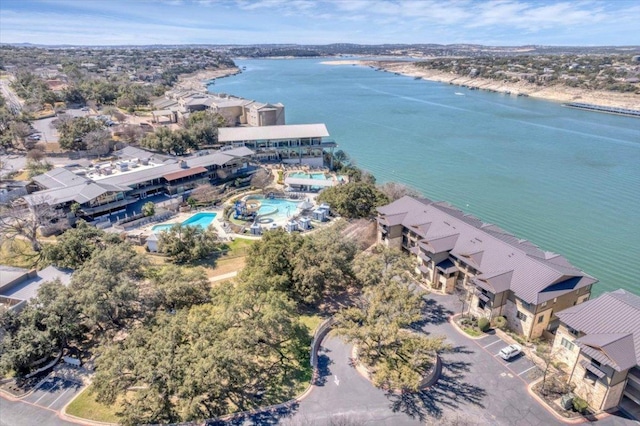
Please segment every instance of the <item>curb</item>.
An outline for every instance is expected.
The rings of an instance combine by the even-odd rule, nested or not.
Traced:
[[[480,340],[488,336],[486,333],[482,333],[484,334],[480,336],[471,336],[461,329],[455,321],[455,319],[456,319],[462,315],[460,314],[455,314],[451,316],[450,315],[449,322],[456,331],[467,338],[473,340]]]
[[[533,390],[533,386],[537,384],[543,380],[543,378],[539,378],[527,386],[527,392],[547,411],[551,413],[555,418],[562,422],[566,424],[579,424],[587,422],[589,420],[583,417],[575,419],[568,419],[562,416],[555,411],[546,401],[536,394]]]
[[[85,384],[85,386],[78,392],[74,398],[67,402],[67,404],[58,411],[58,417],[63,420],[78,424],[86,425],[107,426],[117,426],[117,423],[113,423],[101,422],[79,417],[66,413],[67,408],[82,392],[86,391],[90,384]]]

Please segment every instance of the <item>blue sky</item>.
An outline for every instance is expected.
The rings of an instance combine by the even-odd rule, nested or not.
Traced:
[[[493,45],[640,45],[640,0],[336,0],[17,0],[0,0],[0,43],[18,43],[100,45],[128,44],[226,44],[287,43],[309,44],[348,43],[378,44],[387,43],[471,43]]]

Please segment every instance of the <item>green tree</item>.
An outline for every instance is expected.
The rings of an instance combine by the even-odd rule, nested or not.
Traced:
[[[87,144],[84,138],[90,133],[95,131],[104,130],[104,125],[102,122],[86,117],[75,117],[69,120],[63,120],[58,123],[59,141],[60,147],[66,150],[83,150],[87,148]]]
[[[353,269],[358,283],[363,287],[371,287],[377,285],[386,280],[393,279],[408,278],[407,273],[412,267],[412,260],[409,256],[398,249],[391,249],[377,244],[370,252],[362,253],[355,259]]]
[[[422,318],[423,299],[409,287],[392,279],[387,279],[375,286],[366,288],[358,306],[345,309],[336,315],[336,328],[338,333],[358,347],[358,359],[372,370],[372,377],[375,384],[382,387],[414,391],[418,389],[423,376],[435,360],[435,353],[446,347],[443,337],[431,337],[411,330],[410,326]]]
[[[45,246],[43,250],[44,259],[51,264],[61,267],[73,269],[78,269],[94,255],[97,251],[101,251],[111,246],[123,244],[123,242],[117,234],[107,233],[104,231],[88,224],[83,220],[78,220],[75,228],[69,229],[57,238],[56,244],[50,244]]]
[[[194,145],[193,137],[185,130],[172,131],[166,127],[161,127],[154,132],[146,135],[140,141],[141,146],[149,149],[163,153],[168,153],[174,155],[185,155]]]
[[[306,305],[316,304],[325,296],[331,296],[345,289],[353,282],[352,261],[357,250],[355,243],[341,235],[341,226],[320,231],[312,236],[304,238],[296,234],[289,234],[281,230],[272,231],[264,235],[262,239],[251,247],[246,266],[241,275],[241,279],[253,282],[259,287],[283,292],[297,302]]]
[[[39,288],[37,296],[29,302],[23,311],[16,315],[9,311],[4,312],[0,317],[0,326],[4,331],[4,335],[0,343],[0,371],[5,372],[13,370],[21,375],[27,373],[34,365],[36,361],[55,355],[68,346],[70,342],[82,336],[85,331],[81,324],[79,306],[75,300],[70,289],[58,281],[45,283]]]
[[[168,230],[160,233],[159,238],[159,251],[165,254],[174,262],[179,264],[186,263],[190,263],[208,257],[215,251],[219,249],[220,244],[217,233],[214,228],[210,227],[205,230],[197,226],[187,226],[175,225]]]
[[[152,292],[151,296],[148,300],[154,310],[163,309],[171,311],[204,303],[210,300],[209,292],[210,290],[210,284],[205,272],[202,268],[185,268],[174,265],[167,265],[161,268],[149,271],[148,273],[152,286]]]
[[[225,414],[232,409],[245,410],[291,398],[291,382],[308,361],[308,336],[301,326],[295,313],[295,305],[280,292],[257,292],[241,284],[237,286],[223,285],[216,288],[212,302],[178,310],[174,314],[158,313],[148,327],[136,327],[124,341],[110,343],[104,348],[96,362],[96,373],[93,384],[99,400],[111,404],[133,385],[137,390],[124,406],[121,419],[123,424],[142,424],[200,420]]]
[[[146,217],[153,216],[155,213],[155,204],[152,202],[146,202],[142,207],[142,214]]]
[[[224,118],[218,114],[211,111],[198,111],[191,114],[184,124],[193,141],[195,150],[199,145],[208,145],[217,143],[218,133],[218,128],[224,126]]]
[[[146,259],[133,251],[131,247],[125,244],[107,246],[104,250],[97,250],[74,274],[70,285],[81,308],[83,317],[89,327],[97,327],[100,332],[123,329],[127,327],[129,322],[143,314],[139,293],[139,286],[144,277],[144,269],[147,265]]]
[[[372,184],[361,182],[351,182],[344,185],[336,186],[325,189],[318,197],[318,201],[330,204],[331,208],[336,211],[345,218],[364,218],[372,216],[375,212],[375,208],[389,202],[388,198],[383,194]]]

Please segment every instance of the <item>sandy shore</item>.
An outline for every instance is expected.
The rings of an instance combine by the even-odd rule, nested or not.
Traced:
[[[322,63],[329,65],[356,65],[367,66],[412,77],[417,77],[427,80],[505,93],[509,92],[514,96],[520,94],[532,97],[564,103],[569,102],[579,102],[612,107],[640,110],[640,95],[607,91],[593,91],[563,86],[542,87],[537,85],[523,82],[515,83],[505,83],[488,79],[463,77],[458,75],[416,67],[414,63],[394,61],[371,61],[345,60],[343,61],[328,61]]]
[[[183,75],[179,76],[179,79],[175,86],[175,88],[201,91],[202,90],[206,91],[206,84],[208,81],[237,74],[241,72],[240,68],[234,67],[230,68],[211,70],[204,70],[191,74]]]

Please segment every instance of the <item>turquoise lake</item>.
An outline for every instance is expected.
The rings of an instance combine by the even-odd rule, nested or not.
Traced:
[[[325,123],[333,139],[363,168],[374,174],[379,182],[396,181],[412,186],[433,200],[445,200],[487,222],[491,222],[547,250],[562,254],[578,267],[599,279],[594,294],[623,287],[640,295],[640,119],[570,109],[553,102],[466,89],[460,87],[375,71],[367,67],[322,65],[320,59],[297,60],[237,60],[238,67],[246,67],[242,74],[218,80],[208,89],[266,102],[284,103],[287,124]]]

